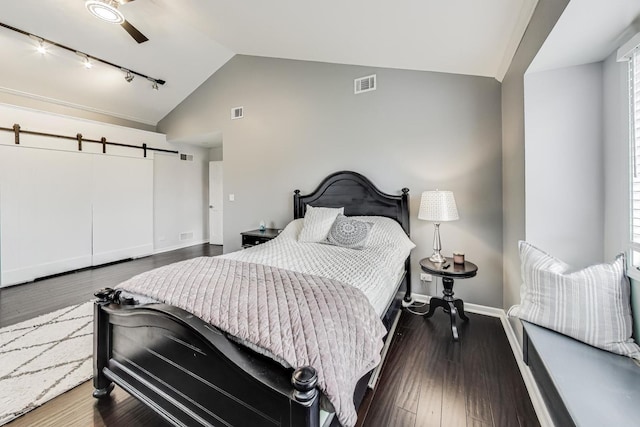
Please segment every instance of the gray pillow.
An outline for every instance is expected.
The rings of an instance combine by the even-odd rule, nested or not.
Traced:
[[[373,223],[354,219],[347,217],[343,214],[339,214],[333,224],[327,236],[327,243],[338,246],[354,249],[362,249],[365,245],[370,233]]]
[[[632,322],[630,304],[630,285],[624,273],[624,256],[618,256],[613,262],[594,265],[573,272],[568,265],[526,242],[519,243],[523,284],[521,290],[521,304],[510,308],[508,314],[556,331],[596,347],[640,360],[640,349],[632,337]]]

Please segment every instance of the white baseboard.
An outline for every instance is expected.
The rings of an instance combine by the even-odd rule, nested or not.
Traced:
[[[204,240],[186,242],[182,244],[166,247],[155,249],[152,254],[158,254],[175,250],[182,249],[187,247],[209,243],[209,239],[202,239]]]
[[[533,406],[542,427],[555,427],[542,396],[529,367],[524,362],[522,356],[522,349],[520,343],[512,326],[507,317],[506,313],[503,309],[464,302],[464,307],[465,311],[499,318],[501,322],[511,348],[522,376]],[[421,294],[413,294],[414,301],[427,304],[432,296]]]
[[[90,254],[72,258],[44,263],[16,269],[2,271],[1,283],[0,287],[7,287],[12,285],[30,282],[38,278],[58,274],[91,266],[92,260],[92,256]]]
[[[97,266],[105,264],[130,258],[137,258],[150,255],[153,253],[153,245],[149,243],[138,246],[103,252],[93,254],[92,266]]]

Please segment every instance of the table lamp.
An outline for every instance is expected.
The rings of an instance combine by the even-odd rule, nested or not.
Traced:
[[[441,254],[441,244],[439,228],[441,222],[448,221],[458,220],[459,216],[453,192],[449,191],[442,191],[436,190],[434,191],[426,191],[422,193],[418,217],[420,219],[434,222],[435,229],[434,232],[433,249],[434,251],[429,260],[433,262],[440,263],[447,261]]]

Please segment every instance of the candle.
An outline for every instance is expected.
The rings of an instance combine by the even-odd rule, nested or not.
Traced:
[[[465,261],[464,256],[465,256],[463,252],[455,251],[457,252],[453,252],[453,256],[454,264],[464,264]]]

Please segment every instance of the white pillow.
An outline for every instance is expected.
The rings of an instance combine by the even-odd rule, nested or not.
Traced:
[[[334,208],[314,207],[307,204],[303,228],[298,237],[298,241],[303,242],[311,242],[315,243],[325,241],[330,230],[337,216],[344,213],[344,207],[340,208]]]
[[[621,254],[611,263],[593,265],[571,273],[568,265],[522,240],[519,244],[523,285],[521,292],[521,304],[510,307],[508,314],[556,331],[596,347],[612,352],[640,360],[640,349],[631,337],[632,333],[632,321],[630,303],[630,285],[624,273],[624,258]]]

